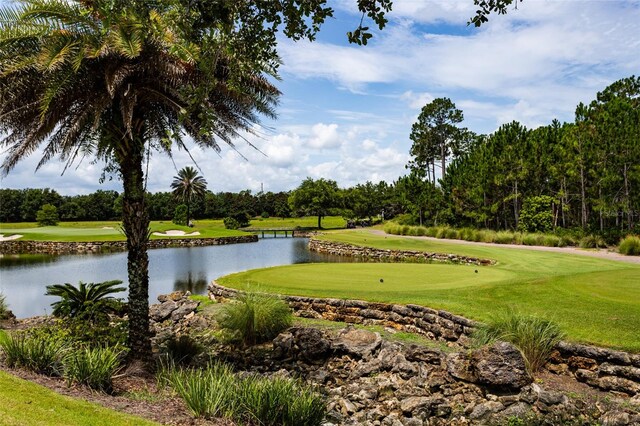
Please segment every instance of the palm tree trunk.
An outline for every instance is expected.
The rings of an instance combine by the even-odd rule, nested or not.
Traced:
[[[144,177],[142,169],[143,157],[143,146],[136,149],[130,149],[127,156],[119,156],[118,160],[124,188],[123,201],[123,226],[127,239],[128,258],[127,263],[129,286],[129,335],[130,359],[148,362],[152,357],[149,327],[149,301],[148,290],[149,286],[148,267],[149,216],[144,201]]]

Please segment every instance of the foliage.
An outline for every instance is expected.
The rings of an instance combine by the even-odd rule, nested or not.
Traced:
[[[580,248],[606,248],[606,243],[601,237],[593,235],[588,235],[580,239],[579,244]]]
[[[306,178],[297,189],[292,192],[289,198],[289,203],[291,210],[299,216],[306,215],[313,215],[318,217],[318,229],[322,228],[321,222],[323,217],[328,215],[331,208],[339,207],[339,190],[335,181],[322,178],[315,180],[311,178]]]
[[[188,365],[203,351],[203,347],[194,339],[188,335],[184,334],[178,337],[174,335],[164,344],[163,350],[163,354],[169,359],[172,364],[181,365]]]
[[[248,345],[269,341],[275,337],[283,330],[291,326],[292,320],[291,310],[283,300],[271,295],[253,292],[248,292],[239,295],[236,302],[229,303],[224,305],[218,318],[218,322],[222,328],[228,329],[237,332],[244,343]]]
[[[116,347],[81,347],[68,353],[63,360],[64,376],[68,384],[77,383],[86,385],[93,389],[106,392],[112,392],[112,379],[119,369],[123,359],[124,351]]]
[[[93,321],[121,308],[121,302],[110,295],[126,290],[124,287],[117,287],[123,281],[115,280],[98,283],[87,283],[79,282],[78,288],[68,283],[50,285],[46,287],[46,295],[59,297],[61,300],[52,303],[53,311],[53,315],[59,317],[76,317],[84,320]]]
[[[201,176],[199,176],[197,171],[192,167],[188,166],[180,170],[171,184],[174,196],[186,204],[186,210],[185,214],[186,218],[184,221],[176,222],[177,208],[176,209],[176,215],[174,215],[174,223],[188,225],[191,217],[190,212],[191,203],[195,200],[199,199],[203,199],[206,193],[206,189],[207,181]]]
[[[230,229],[235,230],[240,228],[240,223],[235,219],[231,217],[227,217],[222,220],[226,229]]]
[[[66,347],[62,340],[48,338],[44,336],[32,336],[22,333],[10,335],[5,332],[0,330],[0,347],[4,353],[6,364],[10,367],[22,367],[38,373],[49,375],[60,375],[62,371],[62,361]]]
[[[185,402],[194,415],[207,418],[226,417],[243,424],[258,424],[269,426],[320,425],[326,413],[326,409],[323,399],[308,387],[290,379],[249,376],[242,378],[234,374],[226,364],[214,363],[204,369],[182,370],[169,367],[161,370],[159,374],[160,381],[171,386]]]
[[[188,217],[187,213],[188,207],[184,204],[179,204],[175,209],[173,217],[172,222],[178,225],[185,226],[189,225],[188,224]]]
[[[622,240],[619,245],[619,252],[626,255],[640,255],[640,237],[633,235],[629,235]]]
[[[512,311],[494,318],[486,324],[480,325],[475,331],[473,337],[478,344],[487,344],[497,340],[503,340],[514,344],[520,350],[523,355],[527,369],[531,373],[537,372],[544,366],[555,347],[564,336],[558,325],[550,321],[534,316],[518,314]]]
[[[520,211],[518,226],[518,230],[525,232],[550,232],[553,227],[553,207],[554,201],[552,197],[548,196],[535,196],[526,198]]]
[[[37,211],[36,218],[39,226],[57,226],[59,219],[58,213],[56,207],[50,204],[44,204],[41,209]]]
[[[0,320],[8,319],[10,311],[6,302],[6,296],[0,292]]]
[[[427,176],[435,186],[436,181],[435,174],[435,161],[440,160],[442,177],[446,176],[446,160],[452,154],[458,157],[465,149],[464,144],[467,130],[456,126],[464,120],[462,111],[456,108],[455,104],[448,98],[436,98],[422,108],[417,120],[412,126],[410,137],[412,144],[410,151],[412,159],[407,166],[419,176]]]

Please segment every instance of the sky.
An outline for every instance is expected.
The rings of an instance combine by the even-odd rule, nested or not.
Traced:
[[[355,11],[356,0],[328,1],[337,14],[325,24],[316,42],[280,40],[278,48],[283,61],[278,88],[282,91],[277,120],[263,120],[254,135],[246,136],[259,150],[239,140],[236,145],[238,152],[225,146],[220,154],[191,145],[190,152],[176,151],[173,160],[156,153],[148,164],[148,191],[169,191],[171,181],[181,167],[198,166],[211,191],[286,191],[294,189],[307,177],[333,179],[343,188],[366,182],[393,181],[408,172],[411,127],[423,106],[438,97],[449,97],[464,114],[463,125],[478,133],[490,133],[514,119],[531,128],[549,124],[552,120],[573,121],[576,104],[591,102],[599,92],[618,79],[640,74],[640,0],[525,0],[505,15],[492,15],[489,22],[480,28],[465,25],[475,10],[472,0],[395,0],[386,29],[376,32],[367,46],[349,45],[345,34],[356,27],[361,17]],[[35,152],[0,181],[0,188],[52,188],[64,195],[88,194],[99,189],[123,191],[117,178],[99,183],[103,165],[88,158],[63,173],[64,165],[54,159],[35,173],[40,152]]]

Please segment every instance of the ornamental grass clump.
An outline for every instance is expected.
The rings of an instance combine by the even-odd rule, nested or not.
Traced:
[[[113,389],[113,378],[121,367],[125,350],[115,347],[85,347],[70,352],[64,357],[63,362],[64,377],[66,378],[68,386],[74,383],[86,385],[93,389],[110,393]]]
[[[8,367],[21,367],[42,374],[53,376],[61,375],[62,369],[62,362],[66,348],[65,343],[59,340],[48,338],[41,336],[30,336],[22,333],[18,334],[10,335],[0,330],[0,347],[5,356],[5,361]]]
[[[9,318],[9,311],[10,313],[8,306],[6,302],[6,298],[1,292],[0,294],[0,320],[3,320]]]
[[[237,301],[223,305],[218,320],[220,327],[236,332],[246,346],[271,340],[284,330],[292,325],[292,313],[285,301],[274,296],[262,293],[248,292],[238,296]]]
[[[640,236],[629,235],[623,239],[620,243],[619,248],[619,252],[625,255],[640,255]]]
[[[494,318],[486,324],[480,325],[472,335],[477,344],[488,344],[498,340],[506,341],[515,345],[522,353],[528,372],[534,373],[540,370],[547,361],[553,350],[564,335],[559,326],[551,321],[534,316],[510,312]]]
[[[170,386],[184,401],[194,416],[208,418],[226,417],[240,424],[253,424],[267,426],[292,426],[305,425],[312,426],[321,425],[327,411],[323,398],[308,387],[295,380],[284,378],[271,378],[252,375],[241,377],[233,373],[228,365],[216,362],[203,369],[177,369],[170,363],[159,370],[158,379],[160,384]]]

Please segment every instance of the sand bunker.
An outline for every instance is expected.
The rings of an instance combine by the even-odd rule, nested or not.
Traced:
[[[197,231],[190,233],[185,233],[185,231],[179,230],[169,230],[164,233],[158,232],[153,232],[153,235],[158,236],[168,236],[172,237],[177,236],[196,236],[201,234]]]
[[[18,239],[22,237],[23,235],[16,234],[9,236],[5,237],[4,234],[0,234],[0,241],[6,241]]]

